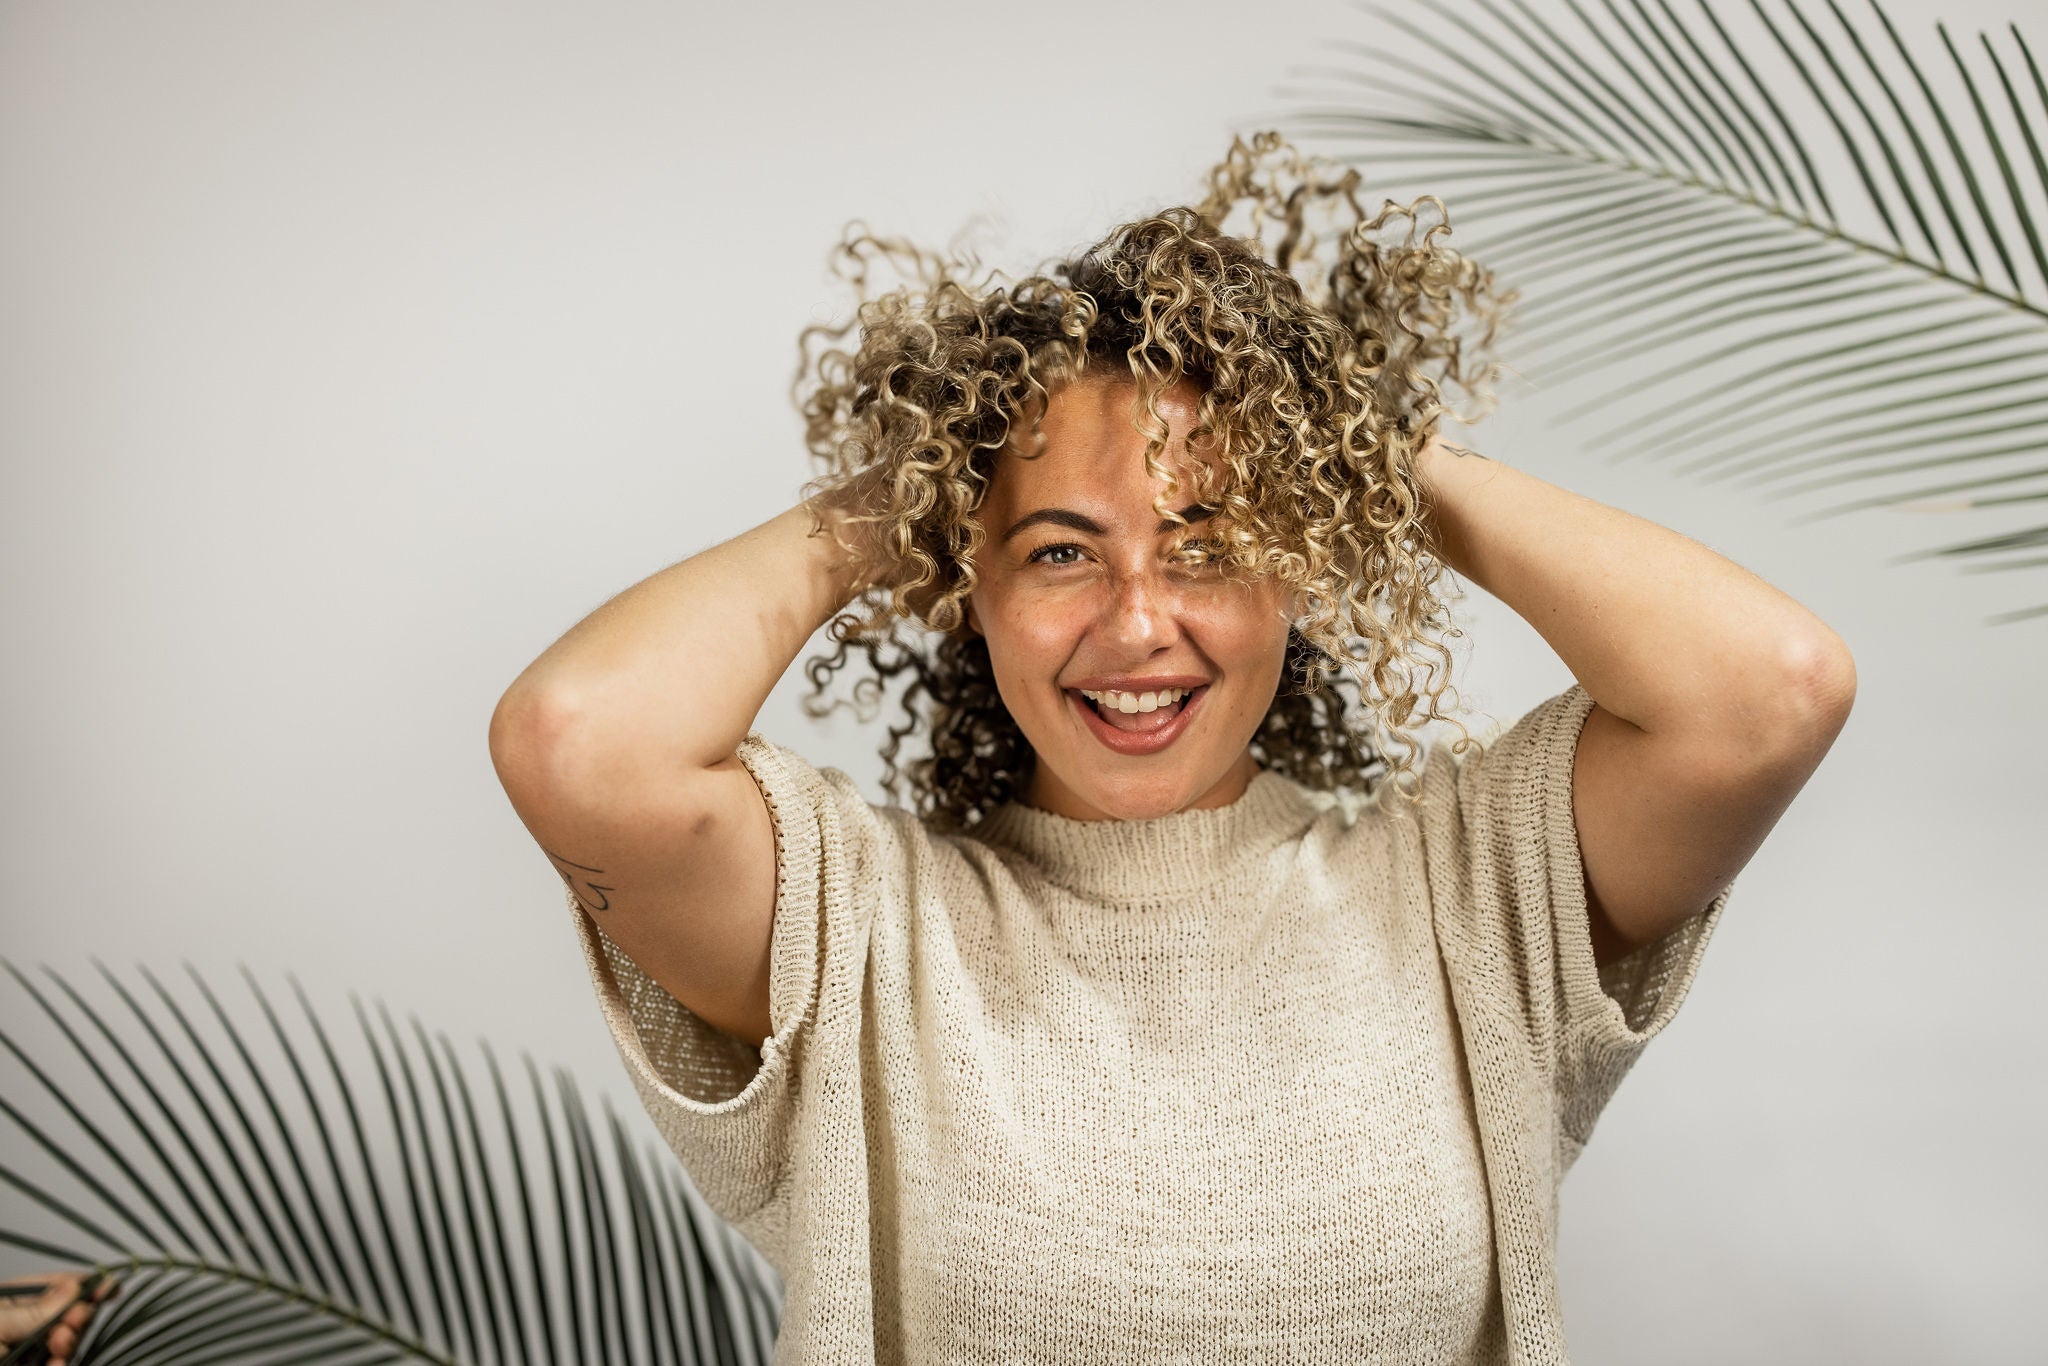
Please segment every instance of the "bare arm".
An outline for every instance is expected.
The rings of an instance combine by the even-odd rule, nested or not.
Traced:
[[[586,617],[524,670],[500,700],[489,727],[492,759],[513,806],[581,904],[644,971],[702,1019],[757,1044],[768,1035],[768,958],[773,912],[775,862],[772,825],[757,787],[733,755],[772,689],[806,643],[854,594],[852,575],[829,535],[810,533],[810,507],[801,503],[738,537],[709,548],[625,590]]]
[[[1429,442],[1417,463],[1446,563],[1512,608],[1545,638],[1596,703],[1579,738],[1574,766],[1574,812],[1587,882],[1596,960],[1604,963],[1668,933],[1697,913],[1744,867],[1823,758],[1847,718],[1855,690],[1854,664],[1842,639],[1791,597],[1706,547],[1676,532],[1563,489],[1439,438]]]

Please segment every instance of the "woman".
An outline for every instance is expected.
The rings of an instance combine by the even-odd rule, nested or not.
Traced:
[[[1205,201],[1125,225],[1073,263],[1011,285],[867,236],[845,248],[863,295],[858,348],[809,353],[798,396],[825,472],[798,507],[640,583],[593,613],[520,675],[492,718],[492,753],[513,804],[563,877],[603,1011],[646,1107],[708,1201],[764,1251],[788,1285],[778,1360],[825,1361],[1564,1360],[1554,1269],[1556,1189],[1615,1084],[1680,1003],[1734,878],[1819,762],[1848,714],[1855,674],[1843,643],[1798,604],[1697,543],[1436,439],[1441,389],[1483,381],[1455,328],[1498,318],[1490,277],[1393,206],[1368,223],[1351,174],[1325,179],[1266,134],[1218,166]],[[1418,752],[1402,731],[1443,715],[1443,567],[1481,584],[1544,634],[1578,681],[1486,744]],[[909,722],[890,733],[887,780],[915,803],[883,807],[751,729],[762,702],[815,630],[830,623],[839,650],[809,666],[819,692],[858,646],[883,680],[907,674]],[[867,297],[867,265],[885,254],[913,273],[910,285]],[[915,730],[932,753],[897,771],[897,744]]]

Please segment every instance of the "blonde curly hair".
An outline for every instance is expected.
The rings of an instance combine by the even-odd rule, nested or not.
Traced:
[[[1234,139],[1203,200],[1122,225],[1079,255],[1012,283],[995,270],[977,279],[971,251],[940,255],[851,226],[831,259],[859,298],[849,322],[804,330],[794,395],[820,475],[804,485],[816,530],[832,535],[855,568],[857,595],[827,626],[835,651],[808,659],[806,713],[819,718],[848,703],[821,699],[857,647],[873,672],[854,687],[860,715],[871,718],[887,683],[907,674],[903,720],[887,732],[884,786],[937,828],[964,831],[1027,787],[1035,755],[998,695],[986,641],[963,624],[983,532],[975,516],[1004,449],[1039,448],[1038,424],[1050,395],[1077,377],[1111,376],[1135,383],[1148,472],[1169,484],[1156,510],[1178,524],[1157,396],[1184,376],[1202,391],[1189,445],[1208,440],[1218,459],[1196,475],[1218,569],[1227,576],[1276,576],[1304,607],[1290,630],[1282,684],[1250,747],[1255,762],[1315,789],[1394,789],[1413,801],[1420,746],[1403,729],[1441,720],[1458,726],[1457,753],[1480,742],[1437,706],[1450,684],[1447,639],[1459,636],[1437,587],[1443,566],[1413,462],[1444,413],[1471,423],[1441,400],[1452,385],[1490,411],[1493,339],[1516,294],[1497,294],[1491,272],[1444,245],[1449,216],[1433,195],[1368,216],[1358,200],[1360,173],[1307,159],[1272,132]],[[922,730],[932,753],[899,768],[901,741]],[[869,277],[877,262],[893,266],[905,282],[876,292]],[[1469,347],[1453,332],[1463,313],[1482,330]],[[1317,248],[1335,244],[1328,270],[1318,271]],[[836,345],[858,326],[856,349]]]

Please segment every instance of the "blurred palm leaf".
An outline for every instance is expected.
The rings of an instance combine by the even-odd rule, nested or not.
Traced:
[[[516,1103],[487,1044],[490,1104],[443,1034],[430,1039],[416,1019],[403,1032],[379,1002],[380,1030],[351,995],[368,1064],[352,1074],[295,980],[291,982],[312,1041],[296,1040],[244,968],[266,1029],[244,1032],[188,964],[206,1010],[182,1004],[143,968],[153,1004],[94,962],[120,1004],[99,1009],[47,967],[54,994],[0,959],[42,1016],[0,1021],[0,1044],[31,1080],[0,1086],[0,1112],[22,1135],[0,1141],[0,1178],[15,1196],[0,1207],[0,1241],[54,1265],[110,1271],[121,1291],[95,1312],[75,1363],[245,1363],[273,1361],[499,1363],[766,1362],[773,1345],[782,1291],[776,1273],[690,1190],[666,1147],[634,1144],[607,1100],[602,1139],[566,1071],[546,1087],[530,1057],[524,1098]],[[25,1042],[30,1026],[48,1026],[60,1064]],[[47,1171],[33,1175],[17,1164],[32,1154]],[[266,1032],[275,1051],[259,1062]]]
[[[1521,292],[1529,375],[1562,384],[1629,361],[1625,376],[1575,405],[1571,420],[1612,415],[1588,446],[1656,459],[1683,453],[1682,471],[1798,494],[1872,486],[1801,520],[1878,507],[1928,512],[2041,505],[2048,493],[2048,87],[2016,25],[2004,56],[1982,32],[1979,72],[1938,23],[1939,44],[1908,45],[1874,0],[1859,26],[1833,1],[1778,0],[1779,18],[1750,0],[1747,27],[1702,1],[1600,0],[1604,18],[1574,0],[1533,9],[1525,0],[1426,0],[1395,10],[1360,4],[1384,24],[1369,43],[1332,43],[1349,65],[1310,69],[1283,123],[1344,145],[1346,158],[1380,168],[1411,163],[1457,207],[1460,242]],[[1893,563],[1941,555],[1985,571],[2048,567],[2048,526],[2035,523],[1900,556]],[[2048,614],[2045,604],[1989,618],[1999,623]],[[1681,346],[1684,352],[1645,374],[1640,363]]]

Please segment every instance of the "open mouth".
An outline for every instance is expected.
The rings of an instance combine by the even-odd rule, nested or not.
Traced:
[[[1201,706],[1209,685],[1201,685],[1189,690],[1167,689],[1164,694],[1138,695],[1129,710],[1100,695],[1092,697],[1076,689],[1068,692],[1091,734],[1113,751],[1129,755],[1150,754],[1166,747],[1184,732]]]
[[[1188,705],[1197,689],[1173,689],[1164,694],[1142,694],[1136,705],[1115,706],[1107,699],[1082,693],[1082,701],[1107,723],[1129,732],[1140,733],[1162,727]]]

